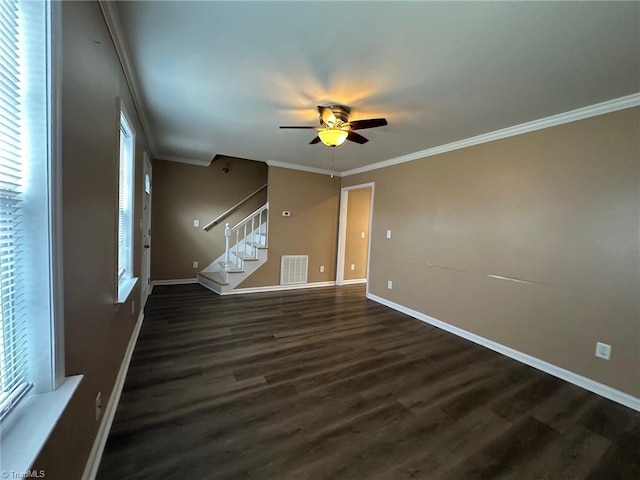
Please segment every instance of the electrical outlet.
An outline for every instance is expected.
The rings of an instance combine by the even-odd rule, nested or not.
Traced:
[[[351,264],[350,266],[350,270],[353,271],[355,270],[355,264]]]
[[[198,219],[194,219],[193,222],[193,226],[197,228],[198,226],[199,228],[199,221]]]
[[[101,392],[98,392],[95,402],[95,409],[96,421],[99,421],[102,411]]]
[[[393,283],[390,279],[387,283],[387,287],[388,289],[392,289],[393,287]]]
[[[192,267],[194,268],[198,268],[199,264],[199,262],[197,261],[193,261],[192,263]]]
[[[595,353],[596,357],[602,358],[603,359],[608,360],[610,359],[612,347],[609,345],[604,343],[598,342],[596,344],[596,349]]]
[[[320,273],[324,273],[325,269],[325,268],[322,264],[319,269],[320,271]]]
[[[386,237],[387,239],[391,239],[392,235],[391,230],[387,230],[386,233]]]
[[[361,239],[364,239],[365,237],[365,233],[363,230],[360,235]]]

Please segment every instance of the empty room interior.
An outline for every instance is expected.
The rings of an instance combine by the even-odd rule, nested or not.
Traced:
[[[6,0],[0,4],[0,261],[0,476],[60,480],[283,479],[640,479],[640,2],[84,1]]]

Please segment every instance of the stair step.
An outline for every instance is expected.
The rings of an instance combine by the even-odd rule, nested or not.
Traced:
[[[265,245],[263,245],[259,242],[247,242],[246,245],[262,249],[264,249],[269,248]]]
[[[257,257],[253,257],[252,255],[242,252],[239,252],[235,253],[236,256],[244,261],[257,261],[258,259]]]
[[[203,277],[216,283],[222,285],[228,285],[228,282],[225,281],[224,277],[221,273],[217,272],[199,272],[198,275]]]
[[[239,268],[233,263],[228,264],[224,261],[220,261],[219,263],[227,272],[232,273],[237,273],[245,271],[241,268]]]

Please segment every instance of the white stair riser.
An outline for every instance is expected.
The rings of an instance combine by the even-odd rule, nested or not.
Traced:
[[[198,275],[198,283],[219,294],[223,294],[231,291],[266,262],[268,254],[267,251],[267,226],[265,222],[252,232],[248,233],[246,237],[239,240],[237,246],[233,245],[230,249],[228,260],[230,267],[225,269],[225,264],[227,260],[225,252],[204,268],[201,272],[217,272],[228,284],[221,284],[202,275]],[[231,237],[235,242],[235,233]]]

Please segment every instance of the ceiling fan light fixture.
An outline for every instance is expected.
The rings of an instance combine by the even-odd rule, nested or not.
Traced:
[[[327,129],[318,131],[318,136],[323,144],[330,147],[334,147],[342,145],[346,140],[348,135],[348,131],[339,129]]]

